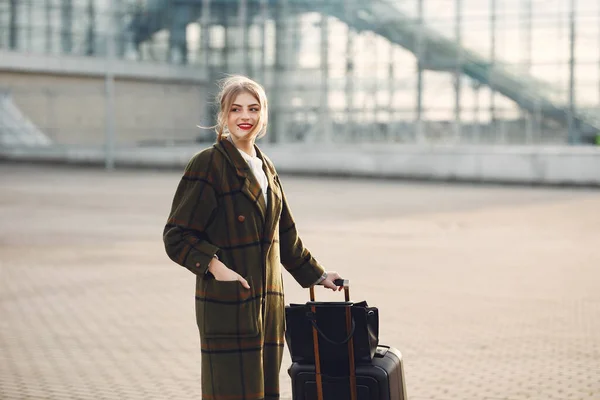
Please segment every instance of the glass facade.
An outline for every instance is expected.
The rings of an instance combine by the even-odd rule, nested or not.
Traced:
[[[167,63],[207,69],[212,82],[228,73],[243,73],[265,84],[272,104],[275,140],[284,141],[401,142],[472,143],[557,143],[595,140],[600,115],[600,0],[483,0],[33,0],[0,0],[0,49],[24,52],[104,57],[114,49],[115,57],[147,63]]]

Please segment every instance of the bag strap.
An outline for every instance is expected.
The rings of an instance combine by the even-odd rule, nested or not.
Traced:
[[[353,336],[355,329],[355,325],[351,315],[351,307],[346,307],[346,328],[348,335],[347,341],[348,345],[350,381],[350,400],[357,400],[357,388],[356,381],[355,360]],[[311,320],[313,328],[313,349],[315,358],[317,395],[317,400],[323,400],[323,389],[318,340],[319,334],[319,330],[313,318]],[[349,287],[349,280],[338,279],[334,283],[338,286],[343,286],[345,294],[345,301],[350,302]],[[314,286],[310,286],[310,300],[314,303],[315,297]],[[313,316],[316,315],[316,306],[312,305],[311,309]],[[326,340],[333,342],[323,335]]]
[[[355,363],[354,344],[353,337],[355,326],[354,322],[351,316],[351,307],[346,307],[346,328],[349,332],[352,328],[352,333],[349,337],[348,346],[349,361],[350,383],[350,388],[351,400],[357,400],[357,387],[356,380]]]
[[[323,400],[323,391],[321,370],[320,359],[319,347],[318,340],[318,333],[316,328],[316,324],[313,324],[313,347],[315,363],[316,371],[317,396],[317,400]],[[312,305],[311,310],[314,315],[316,312],[316,307]],[[314,298],[314,290],[311,286],[311,297]]]

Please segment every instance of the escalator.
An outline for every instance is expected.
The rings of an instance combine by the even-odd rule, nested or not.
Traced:
[[[9,92],[0,89],[0,147],[30,147],[47,146],[51,144],[51,140],[29,119],[23,113],[13,101]]]
[[[318,12],[335,17],[358,31],[371,31],[404,48],[419,56],[421,65],[429,69],[460,71],[467,76],[481,84],[487,86],[517,103],[521,108],[533,113],[539,113],[544,119],[556,121],[564,126],[568,124],[570,113],[566,94],[555,89],[547,82],[541,81],[530,75],[513,71],[508,67],[498,63],[493,64],[485,57],[463,47],[433,30],[418,25],[415,19],[407,16],[389,1],[382,0],[358,1],[330,0],[322,2],[295,0],[288,0],[290,12]],[[162,29],[169,29],[171,33],[171,46],[185,45],[185,28],[188,23],[199,20],[202,10],[202,0],[149,0],[147,7],[136,15],[131,26],[137,44],[147,40],[156,32]],[[583,141],[593,140],[600,130],[600,117],[593,113],[575,109],[573,116],[574,127]],[[235,1],[210,1],[210,15],[226,15],[230,9],[236,13]],[[260,2],[256,0],[247,0],[247,9],[249,17],[260,13]],[[279,6],[282,0],[268,0],[269,7]]]

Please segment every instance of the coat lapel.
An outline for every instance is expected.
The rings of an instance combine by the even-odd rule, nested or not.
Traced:
[[[282,208],[282,196],[280,187],[276,177],[277,175],[272,163],[256,146],[257,155],[263,162],[263,171],[265,172],[269,186],[267,194],[268,200],[268,204],[265,227],[263,234],[264,241],[271,244],[272,243],[276,227]],[[265,252],[268,252],[270,245],[265,247]]]
[[[239,177],[244,179],[241,188],[242,193],[250,199],[257,208],[263,220],[266,220],[267,214],[267,206],[260,186],[258,182],[251,171],[250,167],[240,154],[233,144],[227,140],[222,140],[222,141],[214,145],[214,147],[221,151],[236,169],[237,174]],[[271,181],[269,181],[269,185],[271,185]]]

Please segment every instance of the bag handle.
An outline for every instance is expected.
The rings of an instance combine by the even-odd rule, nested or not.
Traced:
[[[352,318],[351,330],[347,337],[343,341],[339,342],[333,340],[328,337],[318,326],[316,322],[315,314],[311,311],[312,312],[307,312],[307,316],[311,323],[314,328],[316,329],[320,336],[328,342],[334,345],[342,345],[348,343],[352,339],[355,332],[355,322]]]

